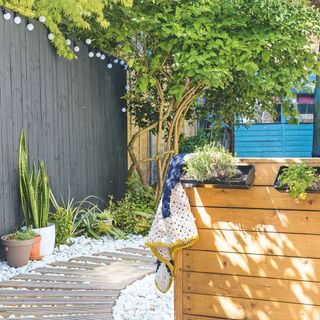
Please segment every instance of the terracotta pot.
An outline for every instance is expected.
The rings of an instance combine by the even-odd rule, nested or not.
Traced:
[[[42,258],[42,256],[40,254],[40,250],[41,236],[39,235],[35,237],[34,242],[32,246],[32,247],[31,251],[29,260],[41,260]]]
[[[34,240],[35,239],[19,241],[21,240],[6,240],[6,236],[2,236],[1,238],[1,242],[5,249],[6,257],[7,262],[9,266],[14,267],[21,267],[27,264],[29,260],[31,250]]]

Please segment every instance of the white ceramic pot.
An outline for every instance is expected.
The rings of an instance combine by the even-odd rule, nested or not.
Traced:
[[[47,227],[41,228],[31,229],[34,230],[37,234],[41,235],[40,252],[40,256],[45,256],[53,253],[55,245],[55,226],[53,223],[49,223]]]

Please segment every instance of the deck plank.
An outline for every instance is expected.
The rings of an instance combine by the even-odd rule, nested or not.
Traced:
[[[73,320],[81,320],[85,317],[91,320],[112,320],[112,309],[121,290],[128,285],[154,271],[154,260],[147,249],[124,248],[116,252],[109,252],[97,253],[91,256],[74,257],[67,261],[58,261],[42,268],[36,268],[29,273],[17,275],[6,281],[0,282],[0,317],[14,319],[21,319],[21,317],[30,317],[34,320],[45,319]]]

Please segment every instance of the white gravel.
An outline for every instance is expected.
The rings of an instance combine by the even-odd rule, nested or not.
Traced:
[[[173,294],[172,290],[168,293],[164,295],[158,292],[154,284],[154,275],[149,275],[141,280],[137,281],[123,290],[114,308],[114,320],[131,320],[135,319],[144,320],[174,320],[173,309]],[[90,238],[80,237],[71,239],[72,245],[62,245],[55,249],[54,253],[40,261],[30,261],[28,265],[20,268],[14,268],[10,267],[4,262],[0,262],[0,281],[4,281],[15,275],[28,272],[32,269],[43,267],[55,261],[66,261],[73,257],[83,255],[89,255],[96,252],[109,251],[113,251],[120,248],[129,247],[137,248],[145,243],[146,239],[141,236],[130,236],[128,240],[115,240],[105,237],[98,240],[88,239]]]
[[[123,290],[113,310],[113,314],[114,320],[131,320],[135,319],[144,320],[174,320],[173,299],[173,289],[171,288],[169,292],[165,294],[160,293],[156,288],[154,282],[154,275],[150,275],[140,280],[137,281]]]

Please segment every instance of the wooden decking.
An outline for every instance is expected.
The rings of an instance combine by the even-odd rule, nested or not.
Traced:
[[[97,320],[105,320],[112,319],[112,309],[121,290],[133,282],[154,271],[154,259],[151,255],[150,251],[146,249],[124,248],[114,252],[102,252],[87,256],[76,257],[64,262],[55,262],[46,267],[34,269],[31,273],[14,276],[8,281],[0,282],[0,318],[19,319],[32,316],[32,320],[45,319],[74,320],[80,319]]]

